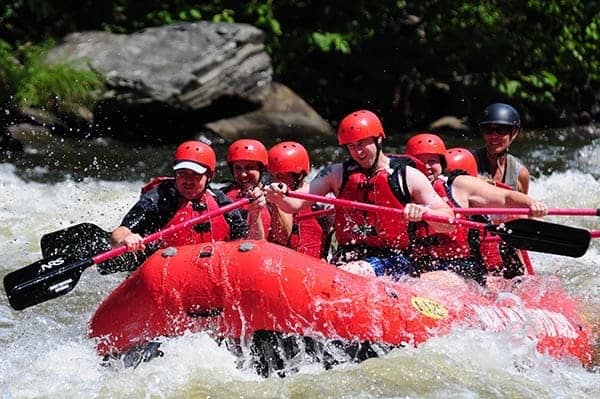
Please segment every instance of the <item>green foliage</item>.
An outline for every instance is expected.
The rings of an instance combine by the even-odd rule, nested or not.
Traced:
[[[231,23],[235,22],[234,15],[235,15],[235,11],[230,9],[223,9],[222,11],[214,15],[213,14],[212,21],[215,22],[224,22]]]
[[[11,96],[16,92],[16,88],[19,77],[19,69],[20,65],[13,55],[12,46],[5,41],[0,39],[0,104],[7,102],[11,99]]]
[[[338,33],[333,33],[325,32],[327,33],[314,32],[311,37],[312,44],[316,45],[318,49],[324,52],[337,51],[345,54],[349,54],[351,52],[350,47],[350,43],[348,39],[342,35]]]
[[[75,111],[80,106],[90,107],[94,104],[98,90],[104,85],[101,79],[95,72],[75,69],[65,64],[49,65],[43,62],[44,51],[54,43],[49,42],[41,46],[25,45],[20,46],[13,52],[9,53],[10,47],[6,42],[0,41],[0,81],[12,98],[3,98],[4,101],[11,101],[19,105],[45,108],[54,111]]]
[[[8,60],[15,56],[16,43],[41,43],[48,37],[59,37],[70,31],[96,29],[127,33],[149,26],[196,21],[240,22],[255,25],[266,32],[266,46],[272,58],[277,79],[290,86],[325,114],[337,118],[341,112],[358,105],[387,110],[389,115],[407,124],[409,119],[419,120],[418,109],[434,107],[427,98],[432,87],[449,87],[453,95],[484,102],[487,98],[502,98],[522,105],[562,103],[565,107],[578,106],[600,86],[600,0],[353,0],[276,0],[212,0],[201,2],[186,0],[156,1],[110,0],[8,0],[0,14],[0,36],[13,46],[10,51],[0,45],[0,83],[12,90],[6,82],[16,73]],[[453,112],[444,108],[440,113]]]

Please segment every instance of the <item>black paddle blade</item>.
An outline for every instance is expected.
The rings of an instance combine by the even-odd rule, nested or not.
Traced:
[[[590,244],[591,236],[588,230],[568,226],[531,219],[517,219],[498,225],[488,225],[485,229],[502,237],[504,241],[519,249],[534,251],[573,257],[580,257],[585,254]]]
[[[45,234],[41,239],[40,244],[43,257],[50,257],[61,255],[74,259],[92,257],[97,254],[111,250],[110,233],[91,223],[82,223],[68,228]],[[139,266],[145,258],[141,254],[127,253],[96,265],[97,269],[100,274],[107,274],[133,270]]]
[[[72,258],[88,257],[111,249],[110,240],[110,233],[91,223],[82,223],[68,228],[45,234],[41,239],[40,244],[43,258],[59,255],[65,255]]]
[[[16,310],[21,310],[26,308],[63,295],[72,290],[77,283],[84,269],[94,264],[92,258],[80,260],[69,259],[62,255],[58,255],[53,257],[45,258],[32,264],[7,274],[4,278],[4,288],[10,305]]]

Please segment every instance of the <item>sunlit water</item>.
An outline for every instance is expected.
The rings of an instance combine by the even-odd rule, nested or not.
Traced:
[[[394,350],[383,358],[371,359],[360,364],[344,364],[327,371],[315,364],[307,364],[296,374],[284,379],[273,377],[264,380],[251,369],[239,369],[233,355],[203,333],[165,340],[162,348],[166,355],[132,369],[103,367],[91,341],[86,338],[87,323],[99,303],[126,276],[122,274],[101,276],[93,268],[87,269],[73,291],[66,295],[20,312],[11,310],[3,292],[0,296],[0,398],[43,397],[120,397],[305,398],[325,397],[340,398],[445,398],[449,397],[564,398],[593,398],[600,392],[600,374],[586,370],[574,362],[558,361],[535,352],[534,344],[507,333],[495,333],[458,329],[448,336],[434,339],[419,347]],[[52,183],[39,183],[30,177],[48,172],[43,166],[26,171],[4,162],[0,167],[0,276],[40,259],[39,239],[42,235],[80,222],[93,222],[107,231],[116,226],[125,212],[138,196],[141,181],[122,182],[105,179],[74,179],[68,176]],[[531,194],[553,207],[596,208],[600,206],[599,164],[600,142],[596,141],[569,155],[566,170],[544,173],[532,182]],[[538,274],[556,274],[562,279],[569,293],[585,301],[599,318],[600,278],[599,239],[596,239],[584,257],[576,259],[533,253],[532,258]],[[598,217],[554,217],[547,220],[592,229],[600,229]],[[531,159],[541,156],[532,150]]]

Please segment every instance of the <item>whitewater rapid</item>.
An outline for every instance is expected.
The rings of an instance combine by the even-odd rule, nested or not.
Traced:
[[[224,347],[218,345],[204,333],[165,340],[161,347],[166,355],[134,369],[109,368],[102,366],[91,341],[86,338],[87,323],[99,303],[126,275],[120,274],[101,276],[91,267],[83,273],[81,280],[69,294],[20,312],[11,310],[2,289],[0,297],[0,398],[61,397],[117,397],[308,398],[325,397],[370,398],[412,397],[427,398],[457,397],[566,398],[592,398],[600,392],[600,374],[585,370],[577,362],[559,361],[536,352],[534,343],[519,339],[511,334],[459,329],[447,336],[431,340],[418,348],[396,349],[383,358],[371,359],[360,364],[344,364],[325,372],[319,365],[305,364],[298,374],[282,379],[276,377],[262,379],[251,369],[238,368],[235,357]],[[39,240],[43,234],[83,222],[91,222],[108,231],[117,226],[122,216],[137,199],[142,181],[119,182],[87,178],[76,182],[70,179],[55,183],[41,183],[21,178],[14,164],[0,164],[0,276],[40,259]],[[530,194],[547,203],[548,207],[600,208],[600,186],[597,160],[600,154],[600,143],[596,141],[578,151],[579,156],[568,170],[545,173],[532,181]],[[585,301],[599,319],[600,277],[599,239],[595,239],[584,257],[575,259],[535,253],[530,254],[538,274],[559,275],[569,293]],[[545,220],[591,229],[600,229],[600,221],[593,217],[549,217]]]

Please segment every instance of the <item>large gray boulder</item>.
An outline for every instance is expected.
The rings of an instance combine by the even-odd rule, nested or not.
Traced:
[[[91,135],[103,134],[109,131],[119,139],[138,142],[175,141],[187,138],[206,128],[229,140],[245,137],[259,137],[321,140],[322,136],[334,137],[331,126],[305,101],[286,87],[272,81],[273,70],[270,58],[265,49],[263,32],[253,26],[242,24],[199,22],[150,28],[128,35],[96,31],[74,33],[67,36],[59,46],[49,52],[46,59],[49,63],[69,63],[75,67],[93,69],[106,80],[107,88],[95,112],[95,120],[87,123],[100,131]]]
[[[205,124],[209,129],[228,141],[232,141],[241,137],[250,137],[262,140],[270,145],[277,141],[288,140],[298,140],[310,143],[335,143],[335,133],[329,124],[307,103],[289,88],[274,81],[270,86],[270,91],[260,109],[233,117],[219,120]]]
[[[239,97],[251,103],[261,103],[272,80],[272,66],[263,44],[263,32],[253,26],[241,24],[198,22],[150,28],[129,35],[115,34],[97,31],[73,33],[65,37],[64,42],[47,54],[47,62],[69,62],[80,67],[89,67],[101,74],[112,91],[107,94],[121,101],[137,104],[153,102],[165,103],[177,109],[196,110],[210,106],[215,100],[224,96]]]

